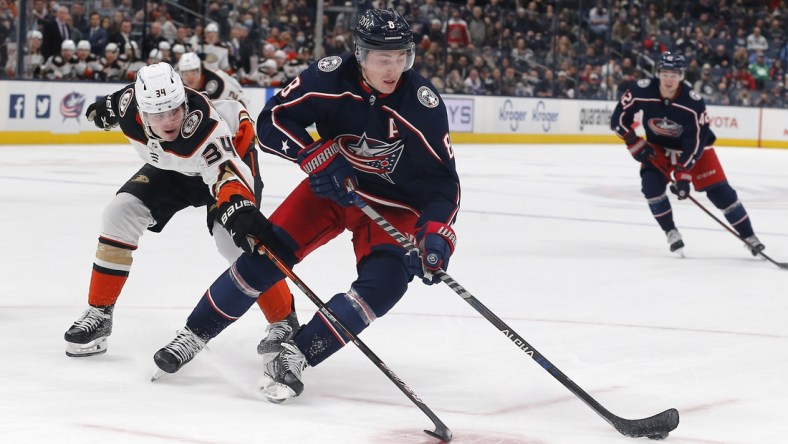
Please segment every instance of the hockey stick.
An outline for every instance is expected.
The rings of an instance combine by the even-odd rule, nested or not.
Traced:
[[[750,249],[750,244],[743,239],[738,233],[726,224],[713,214],[693,197],[690,194],[686,197],[729,232],[735,236],[745,244]],[[767,255],[761,250],[756,252],[767,260],[782,269],[788,269],[788,263],[782,262],[778,262],[773,259]]]
[[[435,431],[423,430],[429,435],[446,443],[452,440],[452,432],[422,400],[376,355],[355,335],[350,332],[336,317],[331,310],[295,273],[272,252],[264,246],[260,246],[258,252],[267,257],[318,307],[320,312],[339,330],[355,344],[408,398],[428,416],[435,426]]]
[[[516,345],[569,390],[622,434],[629,437],[647,437],[651,439],[663,439],[679,425],[679,414],[677,410],[672,408],[648,418],[632,420],[619,417],[606,409],[537,351],[524,339],[493,313],[443,270],[437,273],[441,280],[445,283]],[[393,226],[374,209],[367,205],[365,201],[354,191],[350,191],[354,204],[392,237],[407,251],[418,250],[398,229]]]
[[[713,214],[703,205],[695,199],[691,194],[686,197],[695,204],[699,208],[729,232],[745,244],[750,249],[750,244],[732,228]],[[788,263],[776,261],[767,255],[760,249],[757,253],[764,257],[767,260],[782,269],[788,269]],[[670,184],[675,185],[675,181],[668,172],[654,163],[653,160],[649,160],[651,164],[663,174],[669,182]]]

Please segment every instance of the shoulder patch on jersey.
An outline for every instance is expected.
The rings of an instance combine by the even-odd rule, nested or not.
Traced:
[[[216,80],[210,80],[206,83],[205,88],[205,92],[210,95],[211,94],[215,93],[218,87],[218,81]]]
[[[419,102],[425,106],[429,108],[433,108],[437,107],[439,103],[439,99],[435,93],[427,86],[423,86],[418,89],[417,94]]]
[[[182,126],[181,131],[181,136],[184,138],[188,138],[192,136],[195,132],[202,120],[203,114],[201,110],[195,110],[186,117]]]
[[[120,117],[124,117],[127,110],[133,98],[134,92],[134,88],[130,87],[124,91],[120,98],[118,107],[119,109]]]
[[[337,69],[341,65],[342,61],[341,57],[337,56],[330,56],[319,60],[317,66],[320,71],[327,72],[331,72]]]
[[[697,101],[701,100],[701,96],[693,89],[689,90],[689,96],[693,99]]]
[[[650,85],[651,81],[651,79],[641,79],[637,81],[637,85],[642,88],[648,87]]]

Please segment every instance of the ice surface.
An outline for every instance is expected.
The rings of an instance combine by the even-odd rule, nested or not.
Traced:
[[[463,205],[455,227],[459,241],[449,274],[611,412],[626,418],[643,418],[675,406],[682,421],[666,442],[708,444],[784,443],[788,437],[788,326],[788,272],[749,255],[739,241],[691,203],[673,201],[676,220],[686,242],[686,259],[674,258],[640,194],[637,165],[621,146],[455,146],[463,188]],[[255,388],[262,367],[255,349],[266,324],[256,307],[209,344],[209,348],[178,373],[151,384],[154,352],[171,340],[207,286],[226,267],[207,233],[203,209],[190,209],[175,217],[161,234],[148,233],[142,239],[129,280],[115,310],[115,324],[106,355],[78,359],[65,357],[63,333],[83,311],[102,210],[116,191],[142,164],[129,146],[8,146],[0,148],[1,255],[0,336],[4,344],[0,368],[0,443],[435,443],[420,430],[433,428],[428,418],[352,345],[318,367],[306,369],[304,395],[279,406],[266,402]],[[516,347],[445,285],[429,287],[414,282],[402,302],[360,336],[453,431],[456,443],[587,444],[629,442]],[[788,150],[718,148],[718,154],[769,255],[779,261],[788,261]],[[349,288],[355,274],[349,236],[342,236],[309,257],[296,271],[323,299]],[[303,175],[298,168],[273,156],[263,156],[264,210],[269,213]],[[300,319],[307,322],[315,308],[293,285]],[[701,193],[694,195],[716,215],[722,216]]]

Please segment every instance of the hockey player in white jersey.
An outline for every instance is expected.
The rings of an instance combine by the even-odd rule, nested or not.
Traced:
[[[118,125],[146,164],[123,185],[104,211],[88,294],[89,307],[65,333],[67,355],[73,357],[90,356],[107,352],[107,338],[112,330],[113,309],[131,269],[132,256],[144,231],[160,232],[175,213],[190,206],[208,208],[208,226],[222,255],[231,263],[244,251],[251,253],[255,248],[246,239],[251,236],[264,242],[271,237],[270,224],[258,209],[262,184],[257,167],[257,154],[254,125],[242,103],[235,101],[219,101],[214,105],[204,95],[183,86],[180,77],[168,63],[160,63],[143,67],[139,72],[136,81],[90,105],[85,116],[98,127],[109,130]],[[280,321],[291,312],[292,296],[283,280],[272,289],[261,296],[260,304],[269,322]],[[184,330],[178,336],[184,343],[201,348],[199,339]],[[188,346],[180,352],[190,353]]]
[[[236,100],[240,101],[246,105],[244,98],[243,89],[241,85],[236,79],[224,72],[219,70],[214,71],[205,67],[202,61],[196,53],[190,52],[182,55],[178,63],[178,70],[185,85],[195,90],[203,92],[212,100]]]

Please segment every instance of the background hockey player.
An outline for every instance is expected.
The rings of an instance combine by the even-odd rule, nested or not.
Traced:
[[[291,266],[346,230],[352,231],[358,276],[348,291],[334,295],[326,304],[355,335],[393,307],[404,294],[414,274],[430,285],[439,279],[428,272],[447,267],[457,239],[451,227],[459,208],[460,190],[449,133],[446,107],[431,83],[411,70],[415,49],[410,27],[403,17],[393,10],[366,10],[357,23],[355,54],[327,57],[317,61],[267,103],[258,120],[258,133],[264,150],[300,164],[309,174],[271,215],[274,232],[284,245],[262,240],[274,253]],[[317,365],[344,346],[348,339],[335,329],[318,313],[290,341],[281,342],[270,332],[257,349],[264,357],[265,367],[261,388],[270,400],[279,402],[303,392],[302,371],[307,365]],[[246,293],[266,290],[283,275],[265,256],[244,255],[213,283],[187,320],[187,328],[207,342],[246,311],[252,303]],[[406,255],[404,250],[385,232],[353,205],[344,184],[355,181],[358,192],[399,230],[414,237],[424,256],[435,261],[423,264],[420,256]],[[321,138],[314,142],[305,128],[315,123]],[[172,343],[158,353],[171,353]]]
[[[131,269],[133,254],[144,231],[160,232],[175,213],[190,206],[208,206],[208,228],[212,233],[221,254],[231,263],[244,251],[252,252],[252,247],[246,240],[246,234],[262,239],[271,235],[268,226],[234,217],[246,211],[259,212],[256,206],[262,189],[256,163],[254,126],[245,108],[238,101],[221,101],[213,105],[201,93],[184,88],[180,78],[169,64],[160,63],[141,68],[134,84],[130,84],[89,106],[85,115],[99,127],[108,130],[118,124],[145,164],[118,192],[104,212],[88,295],[89,309],[65,332],[66,354],[73,357],[89,356],[106,352],[107,338],[112,330],[113,309]],[[265,312],[270,322],[279,321],[291,311],[291,295],[283,281],[267,292]],[[191,336],[184,334],[178,336],[187,342]],[[216,227],[219,222],[226,228]]]
[[[185,85],[195,90],[203,92],[212,100],[220,100],[224,99],[240,101],[245,104],[243,90],[239,82],[234,78],[222,71],[216,71],[205,68],[197,53],[189,52],[183,54],[180,58],[178,64],[178,70]]]
[[[76,45],[73,40],[67,39],[62,41],[61,46],[61,51],[59,55],[53,55],[48,58],[41,69],[41,77],[50,80],[66,80],[74,78],[74,67],[77,60],[75,55],[76,49]]]
[[[750,219],[735,190],[730,186],[713,147],[716,138],[709,126],[709,119],[704,101],[684,79],[686,61],[682,55],[665,52],[658,63],[656,79],[641,79],[623,94],[611,117],[611,127],[625,142],[631,155],[641,164],[640,174],[643,193],[656,220],[666,235],[670,251],[683,254],[684,243],[675,225],[670,202],[666,193],[667,186],[673,180],[670,189],[680,200],[688,197],[693,186],[695,190],[706,192],[709,199],[723,214],[740,236],[745,239],[754,255],[765,248],[754,233]],[[642,110],[642,125],[645,132],[645,139],[638,136],[633,129],[634,117]]]

